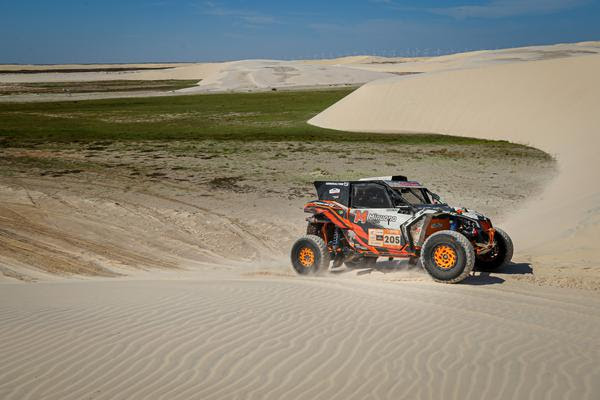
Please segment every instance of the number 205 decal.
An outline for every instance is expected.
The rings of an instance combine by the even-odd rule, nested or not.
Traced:
[[[369,229],[369,239],[368,243],[372,246],[389,247],[402,247],[402,236],[400,230],[380,229]]]
[[[384,233],[384,244],[396,245],[400,245],[401,243],[401,236],[399,235],[385,235]]]

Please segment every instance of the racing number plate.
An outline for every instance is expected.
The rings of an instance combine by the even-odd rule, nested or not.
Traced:
[[[400,230],[386,229],[369,229],[369,245],[372,246],[382,247],[397,248],[402,247],[402,236]]]

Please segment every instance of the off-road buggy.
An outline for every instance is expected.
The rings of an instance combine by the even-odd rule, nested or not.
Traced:
[[[306,204],[303,211],[313,214],[308,219],[307,235],[296,241],[292,248],[291,259],[293,267],[298,274],[305,274],[348,268],[374,268],[379,257],[391,259],[408,258],[410,263],[415,264],[419,261],[434,280],[449,283],[457,283],[464,279],[474,270],[491,271],[510,261],[513,253],[513,245],[509,236],[501,229],[493,227],[490,219],[474,211],[447,205],[439,197],[417,182],[408,180],[403,175],[362,179],[357,181],[320,181],[314,182],[319,198]]]

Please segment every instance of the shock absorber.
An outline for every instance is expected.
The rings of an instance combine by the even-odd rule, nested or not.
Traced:
[[[342,248],[342,243],[343,234],[339,228],[335,227],[333,231],[333,237],[331,241],[330,241],[332,252],[333,263],[332,268],[336,268],[340,267],[343,263],[345,259],[345,255]]]
[[[333,234],[332,244],[332,248],[335,250],[339,249],[341,237],[340,230],[338,227],[335,227]]]

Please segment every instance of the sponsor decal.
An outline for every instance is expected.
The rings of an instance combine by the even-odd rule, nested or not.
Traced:
[[[386,215],[370,213],[368,217],[368,222],[375,223],[387,222],[389,226],[390,222],[395,222],[397,221],[397,217],[392,215]]]
[[[339,194],[341,191],[341,189],[337,188],[333,188],[329,190],[329,194]]]
[[[349,182],[325,182],[325,185],[330,186],[343,186],[345,187],[349,186]]]
[[[365,211],[356,210],[354,218],[354,223],[359,223],[366,224],[369,217],[369,212],[365,210]]]
[[[367,210],[361,211],[356,209],[354,217],[354,223],[360,223],[364,224],[369,223],[376,224],[380,224],[383,222],[387,222],[388,226],[392,222],[397,222],[397,217],[393,215],[387,215],[371,213]]]
[[[386,229],[369,229],[368,233],[369,237],[368,244],[371,246],[391,248],[398,248],[402,247],[402,235],[400,230]]]

